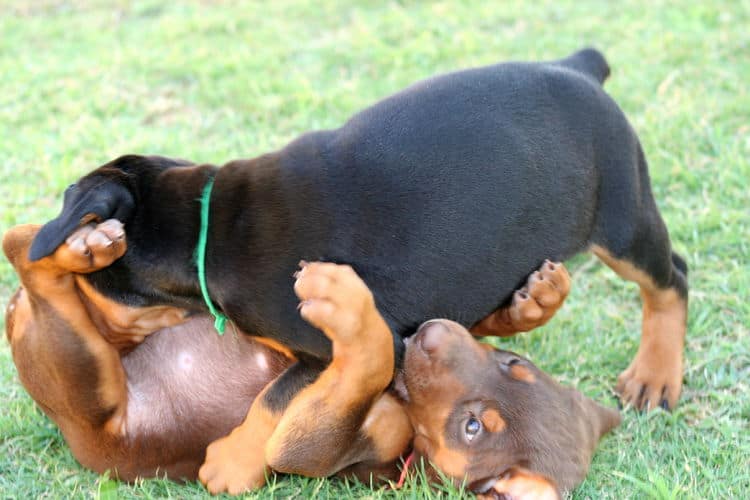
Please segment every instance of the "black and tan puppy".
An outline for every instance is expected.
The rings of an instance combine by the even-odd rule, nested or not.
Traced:
[[[505,331],[503,317],[488,316],[507,300],[528,273],[547,257],[560,260],[590,249],[621,276],[639,284],[643,301],[643,332],[639,352],[617,382],[624,400],[639,408],[672,407],[680,395],[687,306],[686,264],[672,252],[668,235],[652,195],[645,156],[631,125],[600,85],[610,71],[602,55],[590,49],[559,61],[540,63],[507,63],[453,73],[425,80],[357,114],[341,128],[305,134],[282,149],[253,159],[233,161],[220,168],[155,157],[126,156],[107,163],[67,189],[62,214],[43,228],[30,250],[32,261],[49,254],[82,222],[113,217],[125,222],[131,247],[112,267],[90,275],[89,282],[103,294],[134,306],[165,304],[204,311],[193,258],[200,227],[198,201],[208,180],[215,177],[208,232],[207,275],[211,298],[241,329],[275,340],[291,349],[299,360],[254,402],[245,424],[210,448],[201,476],[212,491],[258,486],[263,483],[265,441],[295,404],[296,394],[318,376],[331,358],[331,341],[293,312],[298,301],[286,283],[299,259],[333,261],[352,265],[368,284],[401,352],[401,340],[427,318],[448,317],[483,334]],[[352,429],[357,428],[370,400],[363,396],[360,411],[351,411]],[[263,424],[265,432],[242,431]]]

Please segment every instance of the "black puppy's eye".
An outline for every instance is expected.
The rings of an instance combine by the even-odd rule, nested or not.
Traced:
[[[464,430],[467,440],[471,441],[478,435],[482,428],[482,424],[480,420],[472,416],[466,421]]]
[[[521,362],[522,361],[518,358],[511,358],[505,363],[509,366],[512,366]]]

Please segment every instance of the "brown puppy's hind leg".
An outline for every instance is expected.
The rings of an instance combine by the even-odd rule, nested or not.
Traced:
[[[125,252],[126,246],[123,233],[113,224],[104,223],[102,230],[88,226],[78,230],[50,256],[33,262],[28,259],[29,248],[40,227],[35,225],[15,226],[3,236],[3,250],[15,269],[28,296],[32,320],[26,330],[8,331],[16,363],[20,368],[32,361],[38,365],[34,370],[19,370],[25,385],[37,400],[48,402],[47,407],[54,408],[56,420],[61,427],[77,429],[81,421],[100,427],[113,434],[121,432],[127,393],[124,373],[117,350],[102,338],[77,290],[74,272],[90,272],[110,264]],[[78,441],[70,441],[75,452],[88,447],[84,442],[77,448]],[[96,374],[96,385],[91,385],[92,373]],[[83,365],[80,360],[90,360]],[[49,323],[56,320],[61,323]]]
[[[510,336],[520,332],[526,332],[543,325],[550,320],[555,313],[562,305],[569,292],[571,282],[570,277],[564,265],[546,260],[538,270],[531,274],[525,286],[514,293],[511,304],[495,311],[472,327],[469,331],[476,336]]]
[[[264,454],[265,444],[277,425],[282,413],[271,409],[266,402],[267,395],[279,378],[269,383],[254,401],[243,423],[226,436],[215,441],[208,446],[205,460],[199,471],[199,478],[211,494],[226,492],[232,495],[237,495],[247,490],[259,488],[264,485],[266,473],[270,472],[266,464]]]

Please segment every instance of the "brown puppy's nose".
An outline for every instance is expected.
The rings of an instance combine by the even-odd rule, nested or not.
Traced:
[[[428,354],[433,354],[444,344],[446,339],[450,333],[447,327],[440,321],[433,320],[425,323],[419,328],[420,342],[423,350]]]

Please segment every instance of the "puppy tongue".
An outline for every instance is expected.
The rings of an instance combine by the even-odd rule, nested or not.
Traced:
[[[403,369],[397,372],[395,376],[391,385],[391,391],[400,399],[407,404],[409,401],[409,396],[407,388],[405,382],[405,378]]]
[[[392,489],[398,489],[402,488],[405,482],[406,478],[408,474],[409,468],[415,457],[415,451],[413,450],[406,459],[403,466],[400,477],[397,483]]]

